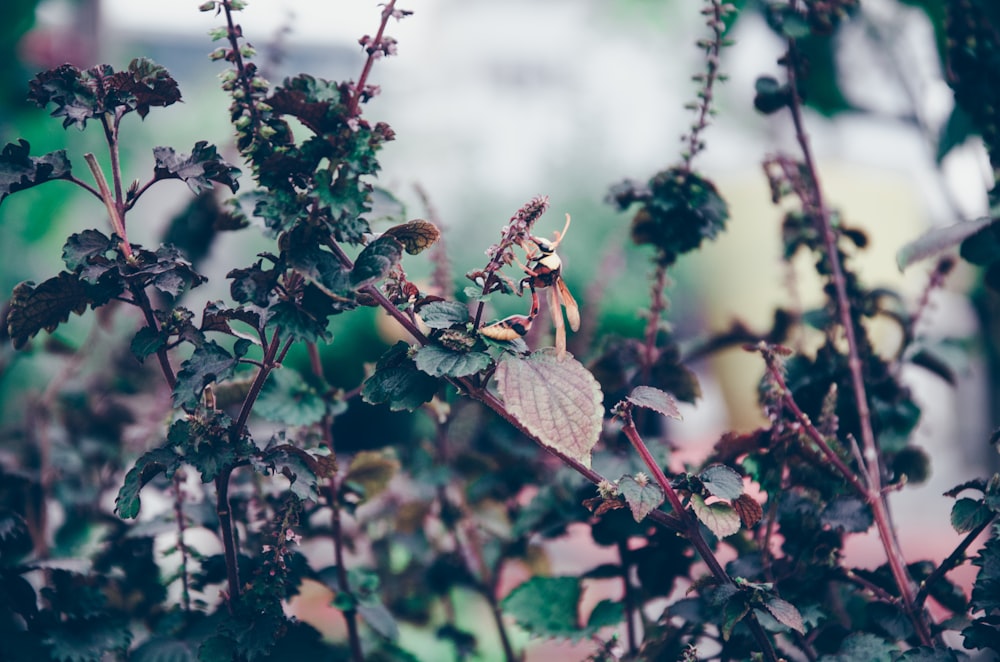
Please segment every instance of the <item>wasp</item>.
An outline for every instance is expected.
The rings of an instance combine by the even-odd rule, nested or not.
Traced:
[[[555,329],[555,341],[558,357],[566,353],[566,333],[562,310],[564,309],[570,327],[574,332],[579,329],[580,322],[579,307],[561,276],[562,260],[555,251],[568,231],[571,219],[567,213],[566,224],[561,232],[556,232],[553,240],[530,236],[518,244],[526,251],[527,266],[514,258],[527,276],[518,283],[518,295],[522,295],[526,285],[531,291],[531,307],[528,315],[513,315],[480,329],[481,334],[492,339],[506,341],[514,340],[527,334],[540,309],[538,290],[546,289],[548,293],[548,303]]]

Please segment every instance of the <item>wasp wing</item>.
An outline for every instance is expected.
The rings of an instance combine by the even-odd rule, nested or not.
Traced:
[[[556,280],[556,291],[561,304],[565,309],[570,328],[574,331],[578,331],[580,326],[580,321],[579,306],[561,277]]]

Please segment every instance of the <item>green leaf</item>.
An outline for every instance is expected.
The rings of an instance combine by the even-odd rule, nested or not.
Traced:
[[[989,216],[972,221],[967,221],[944,227],[932,229],[916,239],[903,246],[897,253],[896,259],[898,267],[901,271],[916,262],[938,254],[959,244],[988,227],[995,221]]]
[[[392,411],[407,410],[413,411],[432,398],[438,389],[438,380],[419,370],[408,356],[409,345],[401,341],[384,353],[377,362],[375,371],[365,382],[362,389],[362,399],[371,404],[387,403]]]
[[[721,631],[724,640],[728,641],[737,624],[745,618],[750,611],[750,608],[743,592],[735,592],[723,603]]]
[[[165,473],[169,479],[180,466],[182,459],[171,447],[160,447],[151,450],[140,456],[131,470],[127,473],[116,499],[115,510],[119,516],[125,519],[133,519],[138,515],[141,503],[139,495],[141,488],[161,473]]]
[[[754,105],[755,109],[766,115],[775,113],[788,105],[791,100],[791,91],[787,84],[782,84],[776,79],[770,76],[759,76],[755,83],[755,92]]]
[[[867,531],[872,525],[874,521],[870,508],[861,498],[850,496],[841,496],[833,499],[825,505],[820,516],[821,522],[832,529],[849,533],[861,533]]]
[[[977,132],[969,114],[957,104],[953,108],[941,130],[938,140],[937,149],[935,156],[936,163],[940,164],[953,149],[963,144]]]
[[[91,617],[93,618],[77,618],[57,622],[46,629],[42,639],[47,646],[52,660],[63,662],[100,662],[115,653],[124,654],[132,640],[132,634],[125,623],[116,618]]]
[[[435,301],[420,307],[419,316],[430,329],[446,329],[456,326],[465,325],[470,322],[470,314],[466,304],[455,301]]]
[[[648,477],[643,474],[634,477],[630,475],[623,475],[618,482],[618,489],[628,505],[636,522],[640,522],[651,512],[660,506],[665,498],[662,488]]]
[[[317,423],[330,411],[326,395],[294,369],[279,367],[271,372],[264,384],[253,411],[266,419],[294,426],[305,426]]]
[[[736,499],[744,493],[744,486],[742,478],[739,473],[729,467],[719,464],[714,464],[705,469],[699,476],[706,489],[714,496],[730,501]]]
[[[239,188],[237,179],[241,173],[240,169],[226,162],[218,155],[216,147],[205,141],[197,141],[190,155],[178,155],[172,147],[155,147],[153,151],[155,160],[154,175],[156,179],[166,179],[175,178],[183,180],[195,195],[211,190],[214,182],[228,186],[234,194]]]
[[[847,636],[841,644],[838,654],[834,655],[825,655],[820,658],[820,662],[857,662],[861,660],[868,662],[892,662],[894,655],[898,650],[895,646],[873,634],[867,633],[854,633]]]
[[[951,524],[957,533],[966,533],[976,528],[991,519],[995,515],[983,502],[967,498],[960,498],[954,504],[951,511]]]
[[[349,273],[333,253],[320,247],[317,239],[304,232],[294,230],[288,233],[287,247],[283,253],[288,265],[300,272],[330,297],[347,298],[353,296]]]
[[[234,269],[227,273],[226,277],[232,280],[230,291],[233,298],[240,303],[252,303],[260,307],[268,306],[271,294],[277,284],[279,274],[276,269],[266,270],[262,269],[262,260],[258,260],[252,267],[238,269]]]
[[[767,610],[778,622],[785,626],[802,634],[805,634],[805,628],[801,614],[795,606],[785,600],[772,596],[766,598],[764,603]]]
[[[631,392],[626,399],[634,405],[652,410],[666,417],[678,419],[682,418],[673,397],[669,394],[659,389],[648,386],[637,386]]]
[[[180,101],[181,97],[177,83],[163,66],[157,64],[148,58],[141,57],[132,60],[128,66],[127,75],[116,77],[115,82],[121,91],[127,93],[131,98],[127,99],[127,105],[135,109],[137,113],[144,119],[152,106],[165,107]]]
[[[329,305],[330,301],[326,295],[320,293],[318,297],[310,297],[304,296],[301,304],[293,301],[281,301],[271,306],[267,312],[267,326],[274,328],[280,327],[282,335],[302,342],[329,342],[332,338],[327,329],[328,323],[327,314],[333,314],[333,310]],[[307,294],[310,289],[319,293],[313,284],[306,287]]]
[[[559,638],[575,638],[581,631],[577,615],[581,592],[579,579],[575,577],[533,577],[512,590],[500,605],[503,611],[514,618],[518,625],[527,631],[540,636]]]
[[[717,537],[721,539],[737,533],[740,529],[741,521],[737,512],[730,504],[722,502],[714,502],[708,505],[700,495],[694,494],[691,498],[691,507],[698,519]]]
[[[598,441],[602,427],[604,410],[600,385],[590,372],[568,353],[560,358],[552,348],[535,351],[528,358],[508,357],[498,363],[495,376],[498,390],[510,414],[544,445],[580,462],[590,467],[591,450]]]
[[[922,646],[909,649],[896,658],[896,662],[958,662],[959,658],[955,650],[936,649],[926,646]]]
[[[250,341],[242,339],[234,345],[235,356],[213,341],[209,341],[196,348],[191,357],[182,363],[173,392],[173,401],[176,406],[190,408],[196,407],[206,386],[213,382],[220,382],[233,376],[240,358],[249,349]]]
[[[314,455],[304,451],[285,446],[270,450],[266,453],[266,460],[252,462],[262,474],[280,474],[289,480],[288,491],[301,500],[319,501],[320,495],[319,488],[321,483],[335,471],[336,464],[332,456]]]
[[[357,289],[384,278],[399,261],[402,255],[403,245],[393,237],[384,235],[367,245],[359,255],[350,274],[350,282]]]
[[[418,349],[414,357],[415,364],[418,369],[434,377],[461,377],[477,373],[489,367],[491,361],[490,356],[482,352],[464,352],[454,351],[438,345],[425,345]]]
[[[797,12],[790,11],[783,14],[783,19],[781,23],[781,31],[784,36],[790,39],[800,39],[811,35],[811,27],[805,18]]]
[[[372,451],[360,451],[352,460],[344,480],[358,485],[362,488],[365,501],[375,498],[387,488],[390,481],[400,471],[400,464],[398,460],[382,452]]]
[[[587,622],[586,631],[592,635],[597,633],[602,628],[616,626],[624,621],[625,615],[624,606],[622,602],[614,601],[605,599],[600,601],[591,612]]]
[[[29,157],[30,145],[26,140],[20,139],[17,144],[7,142],[0,154],[0,204],[10,194],[53,180],[68,178],[71,173],[71,166],[64,150],[54,151],[39,157]]]
[[[168,637],[154,637],[149,639],[131,653],[128,659],[132,662],[196,662],[198,658],[198,648],[196,644],[190,641]]]
[[[391,612],[381,603],[375,604],[359,604],[357,607],[357,612],[369,627],[381,636],[390,641],[396,641],[399,637],[399,628]]]

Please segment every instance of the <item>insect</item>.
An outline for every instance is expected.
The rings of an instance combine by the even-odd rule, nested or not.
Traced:
[[[571,330],[578,331],[580,323],[579,307],[561,276],[562,262],[556,251],[569,228],[571,219],[567,213],[566,224],[561,232],[556,232],[554,241],[531,236],[520,244],[525,251],[528,265],[517,262],[527,276],[518,283],[518,294],[522,296],[525,285],[531,290],[531,308],[528,315],[514,315],[479,329],[481,334],[492,339],[509,341],[526,335],[540,309],[538,290],[547,288],[549,308],[555,328],[557,355],[564,356],[566,349],[566,334],[562,311],[564,307]]]

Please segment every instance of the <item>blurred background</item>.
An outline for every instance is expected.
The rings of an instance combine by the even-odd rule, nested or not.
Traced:
[[[383,92],[365,110],[367,119],[389,122],[398,137],[382,151],[380,184],[405,204],[407,219],[431,215],[416,187],[425,193],[444,229],[457,290],[465,286],[462,275],[486,262],[483,253],[515,210],[537,194],[550,196],[551,209],[535,229],[542,236],[562,228],[564,213],[573,215],[572,230],[560,248],[566,280],[588,316],[604,331],[639,336],[648,299],[649,254],[628,241],[629,217],[603,202],[610,186],[628,177],[642,181],[676,161],[693,115],[684,109],[698,88],[689,78],[704,67],[694,40],[705,31],[698,1],[682,0],[410,0],[399,5],[416,13],[387,29],[398,41],[398,56],[377,62],[371,79]],[[871,244],[856,262],[867,285],[896,288],[913,303],[926,284],[929,263],[898,271],[895,252],[928,229],[984,215],[990,170],[978,138],[961,135],[943,147],[941,137],[953,109],[939,52],[943,1],[866,0],[858,14],[830,39],[812,45],[807,120],[824,188],[849,225],[865,229]],[[212,13],[198,13],[198,0],[6,0],[0,8],[0,137],[5,143],[27,138],[35,155],[66,148],[75,164],[86,150],[102,154],[98,132],[68,130],[23,99],[34,73],[68,62],[83,68],[105,63],[121,69],[134,57],[147,56],[166,67],[179,83],[185,103],[152,111],[143,123],[131,115],[123,128],[123,161],[128,180],[149,178],[154,145],[169,145],[185,153],[197,139],[216,143],[229,160],[238,162],[218,75],[225,68],[206,57],[215,46],[206,34],[223,21]],[[723,53],[722,69],[731,79],[717,89],[717,115],[695,167],[716,182],[732,213],[727,233],[673,270],[669,319],[681,341],[726,328],[736,317],[758,331],[768,329],[775,306],[816,305],[822,297],[807,260],[789,267],[781,261],[780,210],[774,207],[759,163],[770,153],[796,150],[785,115],[763,116],[753,110],[754,80],[762,74],[783,77],[776,62],[783,48],[752,0],[747,0],[729,35],[737,43]],[[894,503],[907,552],[941,558],[953,547],[951,538],[929,540],[915,521],[935,521],[945,528],[951,503],[939,494],[971,474],[987,476],[996,458],[986,441],[996,423],[988,359],[992,342],[983,340],[976,274],[961,269],[934,298],[921,332],[963,346],[957,389],[916,370],[910,380],[925,411],[917,441],[931,453],[935,473],[926,485],[906,490]],[[335,80],[356,79],[364,61],[358,38],[377,29],[380,8],[374,1],[254,0],[239,17],[266,77],[275,83],[300,71]],[[107,226],[102,207],[68,183],[56,182],[14,195],[0,206],[0,291],[7,293],[21,280],[42,280],[59,271],[61,244],[71,232]],[[734,351],[696,366],[704,395],[672,433],[686,458],[698,458],[726,429],[750,429],[760,423],[754,388],[762,370],[758,358]],[[346,368],[331,378],[349,389],[359,383],[363,362],[377,359],[392,330],[380,327],[382,342],[372,342],[373,317],[350,316],[355,327],[339,329],[326,360]],[[191,196],[176,180],[158,187],[130,213],[130,237],[141,243],[154,243]],[[225,270],[239,253],[246,264],[267,242],[251,231],[217,241],[202,269],[212,280],[193,294],[205,300],[226,297]],[[0,408],[12,412],[26,388],[44,389],[52,368],[36,357],[16,358],[7,346],[0,351]],[[73,346],[82,342],[94,320],[84,316],[59,329],[58,338]],[[413,261],[411,279],[426,277],[430,264]],[[496,316],[522,311],[517,299]],[[859,537],[857,554],[871,551]]]

